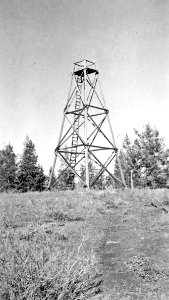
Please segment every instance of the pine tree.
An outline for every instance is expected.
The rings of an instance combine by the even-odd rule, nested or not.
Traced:
[[[139,170],[136,168],[136,164],[138,159],[138,154],[135,150],[128,136],[129,135],[126,135],[123,142],[122,148],[119,152],[119,157],[121,165],[123,172],[126,185],[129,187],[131,183],[130,184],[131,178],[131,171],[133,171],[133,175],[135,178],[134,182],[136,187],[142,186],[142,180],[140,176]],[[117,178],[121,179],[121,176],[119,166],[116,158],[115,163],[115,167],[114,174]],[[115,181],[115,187],[122,187],[122,183],[121,185],[120,183]]]
[[[45,178],[43,170],[43,168],[37,164],[38,158],[36,154],[35,146],[31,140],[27,136],[26,138],[23,153],[19,166],[18,175],[18,179],[19,183],[18,186],[18,190],[23,191],[21,192],[34,191],[42,191],[45,187]]]
[[[132,145],[127,136],[125,138],[122,149],[120,152],[120,157],[124,174],[125,179],[128,186],[130,186],[131,169],[133,173],[133,182],[135,187],[142,188],[146,187],[153,188],[161,188],[166,187],[167,179],[169,175],[169,162],[168,164],[169,151],[165,149],[164,140],[159,136],[159,132],[157,129],[153,129],[148,123],[144,128],[143,132],[139,133],[136,129],[134,130],[136,137]],[[117,163],[115,165],[115,175],[118,176],[119,174],[119,169]]]
[[[93,180],[96,175],[96,173],[95,168],[91,159],[89,155],[88,167],[89,173],[89,185],[91,184]],[[102,173],[97,180],[93,185],[92,188],[97,189],[103,189],[104,187],[104,174]],[[80,168],[81,169],[80,174],[81,177],[85,184],[86,176],[86,170],[85,165],[82,164]]]
[[[35,183],[34,190],[37,191],[43,191],[46,187],[45,183],[46,181],[46,176],[44,175],[44,171],[42,166],[38,165],[37,168],[37,173],[35,179]]]
[[[164,166],[163,166],[165,174],[166,182],[166,188],[169,188],[169,149],[167,149],[163,154],[163,158],[165,162]]]
[[[17,181],[16,176],[17,166],[16,159],[16,155],[13,150],[13,148],[9,143],[5,148],[0,151],[0,191],[8,191],[16,188],[16,183]]]
[[[90,158],[89,159],[88,165],[89,175],[89,183],[91,183],[94,178],[95,175],[94,171],[94,167],[92,162]],[[85,185],[86,179],[86,169],[84,164],[83,163],[80,167],[80,175],[83,181],[84,181],[84,185]]]
[[[166,186],[167,175],[168,171],[167,163],[165,153],[165,147],[163,138],[160,138],[158,129],[154,129],[148,124],[144,126],[144,131],[140,134],[136,129],[135,132],[137,138],[135,139],[133,147],[135,152],[137,153],[137,160],[136,165],[143,183],[142,185],[152,188],[161,188]]]

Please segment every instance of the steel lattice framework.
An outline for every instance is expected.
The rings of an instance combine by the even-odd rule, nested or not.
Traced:
[[[52,171],[50,175],[49,188],[51,187],[52,176],[56,165],[56,160],[58,156],[65,162],[65,167],[58,176],[54,185],[56,185],[64,174],[67,173],[67,187],[72,189],[75,185],[75,177],[79,178],[87,188],[92,187],[103,173],[103,172],[107,172],[113,180],[121,182],[124,187],[126,185],[118,156],[118,149],[117,149],[111,124],[109,117],[109,112],[106,107],[99,80],[99,73],[93,62],[86,60],[75,62],[73,71],[71,75],[71,82],[68,97],[64,111],[63,118],[58,143],[55,152],[55,156]],[[108,168],[115,158],[116,156],[118,162],[121,176],[121,178],[116,178]],[[95,175],[90,183],[89,164],[89,159],[93,163],[96,169]],[[85,179],[82,178],[79,172],[79,169],[84,160],[85,172]],[[104,128],[105,123],[107,123],[107,129]]]

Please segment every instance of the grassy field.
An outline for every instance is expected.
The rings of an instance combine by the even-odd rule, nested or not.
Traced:
[[[73,299],[169,299],[169,212],[169,190],[152,190],[98,191],[80,191],[52,192],[17,194],[0,194],[0,300],[13,300],[58,299],[62,300]]]

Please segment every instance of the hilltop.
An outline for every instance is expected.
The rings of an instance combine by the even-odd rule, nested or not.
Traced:
[[[0,289],[1,299],[30,299],[126,299],[169,299],[169,233],[168,229],[169,223],[169,190],[141,190],[91,191],[74,191],[15,194],[0,194],[0,208],[1,212],[0,221]]]

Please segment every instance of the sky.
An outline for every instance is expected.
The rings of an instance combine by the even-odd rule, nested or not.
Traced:
[[[56,147],[62,119],[63,111],[67,98],[70,82],[70,75],[73,69],[73,63],[82,59],[87,59],[96,62],[99,70],[103,93],[110,113],[110,117],[117,145],[120,147],[126,133],[133,139],[133,127],[141,131],[144,125],[149,122],[152,127],[156,127],[165,141],[166,147],[169,147],[169,133],[168,129],[169,117],[169,0],[46,0],[0,0],[0,135],[0,149],[10,142],[13,146],[16,154],[21,155],[24,147],[24,141],[27,135],[34,142],[38,156],[39,162],[47,173],[53,161],[54,155],[54,148]]]

